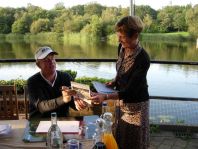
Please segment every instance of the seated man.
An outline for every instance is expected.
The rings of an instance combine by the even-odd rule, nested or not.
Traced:
[[[70,85],[70,81],[72,81],[73,80],[69,74],[56,70],[56,64],[55,55],[58,55],[58,53],[54,51],[49,47],[42,47],[38,49],[38,50],[35,54],[36,64],[40,69],[41,71],[35,74],[28,79],[27,84],[29,96],[30,105],[29,106],[29,116],[30,118],[37,117],[50,117],[52,111],[53,112],[57,112],[57,116],[60,117],[64,117],[68,115],[69,111],[69,107],[71,107],[76,110],[81,110],[85,108],[87,106],[85,102],[75,97],[75,92],[69,89]]]

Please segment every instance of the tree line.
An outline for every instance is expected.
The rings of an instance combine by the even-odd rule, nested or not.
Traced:
[[[5,7],[7,8],[0,7],[0,34],[8,34],[12,33],[23,34],[31,33],[32,34],[36,34],[42,32],[69,33],[73,32],[78,33],[82,33],[97,37],[106,37],[111,34],[115,33],[114,28],[115,24],[121,17],[129,15],[129,8],[115,7],[109,7],[103,6],[97,3],[91,3],[84,5],[77,5],[70,8],[65,8],[63,3],[57,3],[53,9],[47,10],[40,7],[29,4],[28,3],[27,7],[15,8]],[[179,6],[167,6],[159,10],[155,10],[149,6],[145,5],[135,6],[135,15],[139,16],[143,20],[145,27],[144,32],[149,33],[165,33],[181,31],[189,32],[193,36],[198,37],[198,5],[192,6],[193,5]]]

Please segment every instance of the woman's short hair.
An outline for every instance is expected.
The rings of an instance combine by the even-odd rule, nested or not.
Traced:
[[[138,33],[138,34],[142,31],[144,26],[142,20],[137,16],[128,16],[124,17],[121,19],[116,23],[116,27],[115,28],[116,32],[120,32],[125,34],[127,37],[131,37],[134,33]]]

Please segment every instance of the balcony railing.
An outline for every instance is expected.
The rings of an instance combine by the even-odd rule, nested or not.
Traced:
[[[162,102],[162,104],[170,104],[170,102],[176,102],[173,104],[178,105],[176,104],[181,104],[181,102],[186,102],[187,104],[190,102],[192,102],[197,105],[195,110],[198,111],[198,98],[186,97],[178,97],[160,96],[150,95],[151,103],[152,105],[153,101],[161,100]],[[57,62],[116,62],[116,59],[56,59]],[[194,66],[198,65],[198,62],[190,61],[190,62],[172,61],[165,61],[151,60],[151,64],[161,64],[186,65],[194,65]],[[29,62],[35,62],[35,59],[0,59],[0,63],[13,63],[18,62],[16,63]],[[171,128],[175,128],[175,125],[169,125],[166,121],[167,118],[166,117],[161,119],[164,121],[160,122],[162,127],[164,128],[164,126],[167,127],[167,125],[169,129]],[[198,124],[188,125],[188,129],[190,127],[193,131],[197,131],[198,125]],[[184,126],[182,120],[178,120],[177,130],[180,127],[178,126],[182,127]],[[167,111],[168,113],[168,108]],[[152,123],[152,118],[151,121]],[[191,110],[190,108],[189,110]]]

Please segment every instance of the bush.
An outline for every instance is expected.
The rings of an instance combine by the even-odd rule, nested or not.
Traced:
[[[68,73],[73,79],[74,81],[77,75],[77,72],[76,71],[68,70],[60,70],[60,71]]]
[[[15,84],[16,85],[17,93],[19,94],[23,94],[24,92],[24,87],[27,83],[27,80],[21,79],[17,78],[19,79],[12,79],[7,81],[5,80],[0,80],[0,85],[14,85]],[[66,72],[70,75],[71,75],[73,79],[75,79],[77,74],[77,72],[69,70],[62,70],[60,71]]]
[[[16,85],[17,93],[19,94],[23,94],[24,92],[24,85],[26,84],[26,80],[22,79],[14,79],[6,81],[4,80],[0,80],[0,85],[14,85],[15,84]]]

